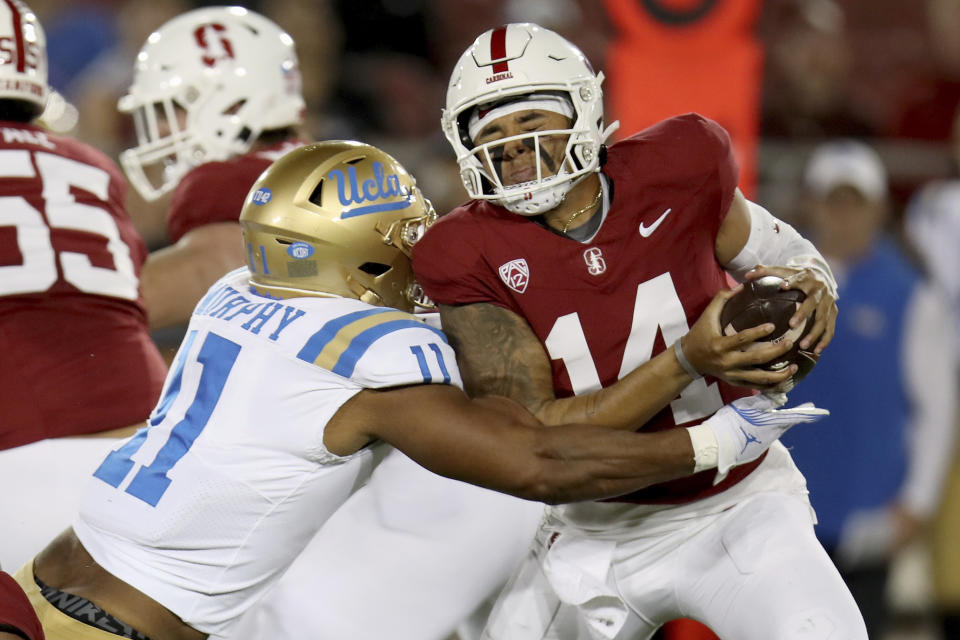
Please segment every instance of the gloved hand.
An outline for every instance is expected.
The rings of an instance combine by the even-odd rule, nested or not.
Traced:
[[[818,408],[808,402],[793,408],[779,409],[786,401],[786,394],[761,394],[739,399],[723,407],[702,424],[709,427],[716,436],[718,461],[714,485],[723,480],[731,468],[757,459],[775,441],[796,424],[814,422],[828,415],[829,410]]]

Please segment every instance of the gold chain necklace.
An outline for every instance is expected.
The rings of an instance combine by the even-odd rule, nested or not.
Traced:
[[[567,221],[562,230],[562,233],[566,234],[571,223],[579,216],[589,210],[597,206],[602,196],[602,184],[598,189],[597,193],[593,200],[586,206],[574,212]]]

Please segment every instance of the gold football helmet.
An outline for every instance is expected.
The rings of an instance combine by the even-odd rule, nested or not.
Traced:
[[[277,298],[332,295],[359,299],[370,304],[411,311],[414,305],[430,306],[414,278],[410,262],[411,248],[437,216],[431,204],[420,192],[413,177],[391,156],[373,146],[351,141],[327,141],[298,148],[282,156],[262,174],[247,195],[240,217],[252,287],[256,293]]]

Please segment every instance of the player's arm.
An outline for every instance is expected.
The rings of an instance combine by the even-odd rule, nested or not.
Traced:
[[[219,222],[198,227],[189,231],[174,244],[149,254],[141,273],[141,290],[147,311],[151,330],[188,322],[194,307],[215,281],[230,271],[244,265],[245,261],[240,226],[235,222]]]
[[[323,444],[334,454],[349,455],[376,438],[389,442],[429,470],[445,476],[524,498],[553,504],[617,496],[705,469],[717,468],[721,477],[732,467],[755,458],[794,424],[814,421],[827,413],[814,408],[776,409],[774,402],[763,395],[741,399],[739,408],[726,407],[705,422],[689,429],[675,429],[652,433],[636,433],[593,425],[567,424],[546,429],[518,403],[500,396],[470,400],[457,386],[428,384],[383,390],[363,390],[346,402],[326,425]]]
[[[671,402],[693,379],[679,363],[674,349],[666,349],[612,385],[591,393],[565,398],[555,397],[549,356],[528,323],[517,314],[492,304],[475,303],[460,306],[439,305],[443,329],[455,351],[466,391],[473,397],[496,395],[513,398],[547,425],[578,422],[635,430]],[[750,368],[776,357],[789,348],[782,345],[766,345],[751,351],[742,351],[744,346],[768,334],[772,324],[740,332],[732,336],[723,336],[720,330],[719,311],[733,292],[723,291],[717,295],[683,340],[683,347],[697,371],[714,375],[722,373],[748,381],[754,387],[774,386],[790,375],[789,371],[771,372]]]
[[[349,454],[365,441],[383,439],[435,473],[532,500],[554,503],[610,497],[691,473],[694,467],[694,453],[688,435],[679,431],[654,434],[637,434],[592,426],[566,425],[543,430],[537,420],[512,400],[494,397],[471,400],[459,389],[449,385],[424,385],[384,391],[363,390],[346,403],[328,424],[323,442],[335,454]]]
[[[812,312],[816,310],[816,320],[810,331],[799,344],[804,350],[815,344],[814,352],[820,354],[834,336],[837,313],[836,282],[830,269],[823,257],[810,241],[805,239],[790,225],[776,218],[759,205],[750,201],[737,189],[729,209],[721,225],[716,239],[715,254],[718,261],[738,280],[753,279],[768,275],[776,275],[787,280],[786,287],[805,291],[806,298],[790,321],[791,326],[796,327]]]

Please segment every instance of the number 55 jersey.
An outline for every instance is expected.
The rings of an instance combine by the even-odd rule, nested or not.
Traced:
[[[221,278],[198,304],[148,426],[110,453],[93,475],[73,529],[93,558],[105,569],[165,606],[188,624],[205,633],[221,634],[290,564],[323,523],[365,481],[384,452],[378,444],[344,457],[332,454],[323,446],[324,426],[346,401],[365,388],[384,388],[428,383],[461,385],[455,357],[443,334],[410,314],[349,299],[312,297],[275,300],[250,293],[246,267]]]
[[[52,437],[69,436],[126,427],[145,420],[158,396],[167,367],[149,335],[139,291],[138,275],[146,255],[144,244],[124,208],[125,182],[116,165],[102,153],[82,143],[24,123],[0,122],[0,351],[4,356],[0,374],[0,450]]]
[[[558,398],[588,393],[612,384],[684,335],[719,290],[727,286],[727,276],[715,258],[714,244],[720,224],[730,206],[736,186],[736,170],[726,133],[715,123],[694,114],[669,119],[612,146],[602,171],[612,197],[605,217],[594,238],[582,243],[556,233],[529,219],[483,201],[473,201],[440,218],[414,247],[414,271],[427,296],[441,304],[487,303],[500,306],[525,318],[551,358],[554,390]],[[653,431],[695,424],[710,416],[724,404],[753,392],[708,377],[694,381],[670,404],[641,429]],[[760,460],[734,469],[724,481],[713,486],[714,470],[647,488],[616,500],[651,504],[680,503],[713,494],[735,484],[759,464]]]

